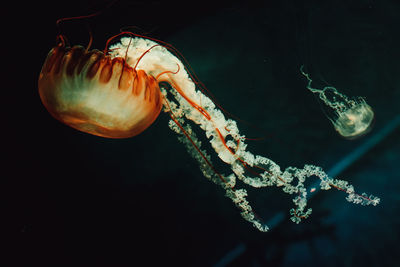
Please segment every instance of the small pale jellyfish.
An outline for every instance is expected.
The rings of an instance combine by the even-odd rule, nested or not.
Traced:
[[[331,122],[338,133],[345,138],[350,139],[355,139],[366,134],[371,130],[374,119],[374,113],[371,107],[366,102],[364,98],[358,97],[350,99],[345,95],[337,91],[336,87],[327,86],[322,89],[316,89],[311,86],[312,80],[309,75],[303,71],[303,66],[301,66],[300,71],[308,80],[307,88],[313,93],[318,94],[319,97],[324,103],[326,105],[333,110],[334,116],[333,118],[327,117]]]

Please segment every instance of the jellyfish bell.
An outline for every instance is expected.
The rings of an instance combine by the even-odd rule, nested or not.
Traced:
[[[371,107],[362,99],[358,103],[342,112],[338,113],[336,120],[332,121],[333,124],[337,132],[343,137],[350,140],[356,139],[365,135],[370,132],[373,127],[375,119],[374,118],[374,113]]]
[[[98,50],[86,51],[82,46],[67,47],[61,42],[50,51],[40,72],[38,84],[40,97],[44,105],[51,115],[67,125],[84,132],[104,137],[115,138],[125,138],[137,135],[150,126],[160,113],[162,105],[161,94],[157,82],[153,76],[147,74],[142,70],[136,70],[126,62],[123,57],[112,57]]]
[[[322,89],[316,89],[311,86],[312,80],[309,75],[303,71],[303,66],[301,66],[300,71],[308,79],[307,89],[311,91],[312,93],[317,94],[323,105],[323,109],[326,110],[325,114],[331,122],[338,133],[343,137],[350,140],[358,138],[365,135],[371,130],[374,123],[374,113],[372,109],[362,97],[350,98],[338,91],[335,87],[327,86]]]

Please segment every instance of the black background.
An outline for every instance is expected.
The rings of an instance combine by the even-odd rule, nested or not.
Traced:
[[[220,188],[204,178],[195,163],[167,127],[168,117],[162,113],[152,127],[133,139],[111,140],[92,136],[73,130],[53,119],[41,104],[37,89],[37,78],[47,53],[55,43],[58,30],[54,21],[60,18],[89,14],[106,7],[109,1],[59,1],[52,3],[15,3],[3,9],[2,24],[4,29],[2,41],[3,69],[3,113],[2,134],[3,138],[2,219],[4,266],[153,266],[161,264],[179,266],[208,266],[221,263],[227,253],[238,248],[230,262],[234,266],[319,266],[327,264],[333,266],[396,266],[399,234],[399,177],[397,167],[399,160],[399,133],[398,129],[342,175],[358,188],[380,196],[383,204],[375,208],[357,206],[346,202],[339,192],[325,192],[310,202],[314,212],[310,219],[297,226],[288,220],[268,233],[260,233],[241,218],[238,211]],[[72,44],[86,45],[89,38],[86,23],[94,34],[93,48],[103,49],[107,39],[124,27],[131,27],[148,35],[171,43],[183,53],[201,79],[226,109],[263,129],[259,131],[245,125],[238,125],[247,136],[267,135],[271,139],[258,143],[252,143],[249,149],[271,158],[285,167],[314,163],[328,168],[367,139],[348,141],[337,136],[318,103],[305,88],[305,81],[297,69],[304,63],[320,86],[326,86],[325,81],[345,90],[346,94],[364,96],[376,112],[376,124],[371,136],[399,113],[399,24],[400,5],[395,1],[287,1],[270,2],[188,2],[184,4],[171,1],[119,1],[95,18],[62,24],[62,29]],[[286,216],[291,205],[289,197],[272,188],[263,191],[249,190],[259,214],[267,218],[282,210]]]

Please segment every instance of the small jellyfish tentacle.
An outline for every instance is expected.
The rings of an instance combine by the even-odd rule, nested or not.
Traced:
[[[305,76],[308,81],[307,88],[307,89],[313,93],[314,93],[318,94],[319,98],[327,105],[333,109],[337,109],[343,111],[350,107],[354,105],[354,101],[349,99],[348,97],[338,92],[336,88],[331,86],[327,86],[322,89],[318,89],[311,86],[313,81],[310,76],[309,74],[305,73],[303,69],[304,68],[303,64],[300,68],[300,70],[303,76]],[[328,96],[327,96],[326,92],[330,92],[332,95],[330,100]]]
[[[308,89],[312,92],[315,93],[321,93],[322,91],[322,90],[315,88],[314,88],[311,86],[312,82],[312,80],[309,74],[305,72],[304,71],[304,65],[301,65],[300,67],[300,71],[303,76],[305,76],[308,81],[307,88]]]

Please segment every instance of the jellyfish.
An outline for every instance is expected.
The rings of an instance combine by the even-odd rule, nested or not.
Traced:
[[[311,86],[312,80],[309,75],[303,71],[303,65],[300,68],[301,73],[306,77],[308,81],[307,88],[313,93],[317,94],[326,106],[333,110],[333,118],[327,116],[333,125],[336,131],[343,137],[347,139],[355,139],[366,134],[371,130],[374,119],[374,113],[371,107],[366,102],[364,98],[360,97],[350,98],[338,91],[335,87],[327,86],[322,89],[316,89]]]
[[[236,121],[229,119],[205,92],[203,84],[199,81],[180,52],[171,45],[162,41],[129,32],[123,32],[109,39],[103,52],[76,45],[70,48],[62,37],[58,38],[59,42],[50,51],[43,65],[38,82],[39,94],[42,102],[51,115],[63,123],[80,131],[107,138],[127,138],[140,134],[152,124],[162,111],[169,116],[169,128],[177,134],[178,138],[185,146],[192,157],[197,161],[201,171],[205,177],[219,185],[225,190],[225,194],[238,207],[243,218],[251,223],[260,231],[267,231],[268,227],[260,216],[256,213],[247,199],[248,194],[243,185],[258,188],[272,186],[281,187],[284,193],[293,195],[294,208],[290,212],[292,221],[298,223],[309,216],[312,212],[311,208],[307,208],[307,192],[305,181],[307,177],[314,176],[320,178],[320,187],[325,190],[334,188],[347,193],[347,200],[356,204],[369,205],[377,205],[381,199],[372,195],[358,194],[348,182],[330,177],[318,166],[307,164],[302,168],[288,167],[284,170],[272,160],[264,156],[254,154],[248,151],[245,136],[240,133]],[[194,127],[200,128],[212,146],[206,150],[195,132]],[[219,160],[229,167],[228,173],[222,173],[212,161]],[[109,46],[110,41],[119,38],[117,42]],[[211,153],[217,155],[212,160]]]

